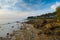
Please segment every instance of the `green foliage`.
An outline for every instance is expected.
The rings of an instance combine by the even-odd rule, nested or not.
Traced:
[[[30,16],[26,19],[36,19],[47,18],[53,18],[51,19],[56,18],[55,14],[56,16],[56,12],[52,12],[54,13],[49,13],[38,16]]]
[[[36,19],[36,17],[32,16],[31,16],[26,19]]]
[[[57,15],[56,13],[57,19],[60,19],[60,6],[56,8],[56,9]]]

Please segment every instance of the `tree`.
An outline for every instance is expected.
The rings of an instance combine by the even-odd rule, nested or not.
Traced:
[[[56,8],[57,15],[56,13],[57,20],[58,18],[60,21],[60,6]]]

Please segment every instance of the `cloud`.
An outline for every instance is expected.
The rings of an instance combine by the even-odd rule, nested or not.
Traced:
[[[0,18],[19,18],[31,16],[39,15],[43,14],[47,12],[50,12],[50,10],[41,10],[39,9],[42,4],[43,6],[44,2],[40,4],[40,3],[32,5],[33,6],[30,6],[22,0],[0,0]]]
[[[33,6],[28,6],[28,4],[27,4],[22,0],[0,0],[0,18],[17,18],[21,17],[19,18],[23,17],[32,16],[40,14],[41,10],[35,10],[35,6],[37,7],[42,4],[36,4]],[[19,9],[19,10],[18,11],[18,9]],[[24,11],[23,12],[23,10],[24,10]],[[36,14],[37,13],[39,14]]]
[[[30,3],[30,4],[26,2],[23,0],[0,0],[0,9],[3,9],[14,10],[27,11],[36,10],[40,9],[43,4],[44,6],[45,1],[42,2],[42,0],[29,0]],[[31,4],[31,2],[32,2],[32,3]],[[28,0],[27,0],[27,1],[28,1]]]
[[[31,10],[31,8],[27,6],[28,5],[24,2],[22,1],[24,0],[0,0],[0,9],[4,9],[13,10],[21,10],[19,11],[27,10]]]
[[[36,10],[41,9],[42,5],[46,4],[45,3],[45,1],[42,2],[42,0],[23,0],[23,2],[24,4],[22,5],[26,5],[22,7],[24,7],[28,10]]]
[[[31,16],[37,15],[35,14],[41,11],[28,11],[30,12],[26,11],[25,12],[19,11],[10,11],[6,9],[5,10],[3,9],[1,10],[0,11],[0,18],[21,18]]]
[[[28,13],[24,12],[16,11],[12,11],[6,10],[2,9],[4,10],[0,10],[0,18],[20,18],[24,17],[28,15]]]
[[[49,12],[51,10],[42,10],[44,11],[40,10],[28,11],[23,11],[25,12],[19,11],[11,11],[6,9],[2,9],[1,11],[0,9],[0,18],[25,18],[29,16],[32,16],[41,15]]]
[[[19,3],[20,1],[21,5],[19,6],[23,6],[22,4],[23,4],[22,0],[0,0],[0,18],[19,18],[27,16],[29,14],[27,12],[23,12],[19,10],[19,11],[15,9],[17,9],[16,4],[17,3]],[[25,7],[25,4],[24,6]],[[26,8],[27,8],[27,7],[26,6]],[[10,11],[10,9],[11,9],[11,10]]]
[[[17,0],[0,0],[0,8],[2,9],[6,9],[10,8],[14,9],[15,8],[15,4],[19,1]]]
[[[56,2],[55,4],[51,6],[52,7],[50,8],[55,10],[59,5],[60,7],[60,2]]]

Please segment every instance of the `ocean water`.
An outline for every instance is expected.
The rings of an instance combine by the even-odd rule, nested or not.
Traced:
[[[23,22],[24,20],[25,19],[16,18],[14,19],[0,19],[0,37],[5,37],[7,33],[12,33],[14,29],[15,30],[18,30],[18,27],[22,26],[21,25],[21,23],[18,23],[17,25],[16,21]],[[14,26],[14,28],[11,27]]]

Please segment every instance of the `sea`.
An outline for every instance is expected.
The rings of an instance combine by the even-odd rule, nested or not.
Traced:
[[[21,27],[21,22],[24,22],[26,20],[23,18],[12,18],[14,19],[10,18],[3,18],[5,19],[1,18],[0,21],[0,37],[6,37],[7,33],[11,33],[15,30],[16,30],[20,29],[18,28]],[[18,22],[17,23],[17,21],[18,21]]]

